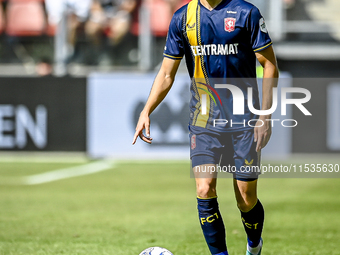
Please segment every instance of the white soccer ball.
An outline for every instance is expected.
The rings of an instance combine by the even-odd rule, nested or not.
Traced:
[[[173,255],[170,251],[164,248],[158,247],[152,247],[148,248],[141,252],[139,255]]]

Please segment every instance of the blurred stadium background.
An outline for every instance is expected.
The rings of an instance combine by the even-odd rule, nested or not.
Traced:
[[[6,0],[2,0],[0,12],[0,80],[1,84],[0,105],[0,148],[7,151],[36,152],[46,152],[62,151],[86,153],[92,157],[152,157],[156,154],[176,158],[187,158],[187,118],[188,114],[189,82],[183,60],[176,83],[168,98],[152,116],[154,143],[151,147],[140,143],[131,148],[130,142],[138,115],[148,95],[152,82],[161,62],[167,29],[173,12],[188,0],[83,0]],[[301,0],[251,0],[259,7],[266,18],[270,33],[273,39],[281,73],[280,86],[304,87],[311,91],[312,98],[305,106],[314,116],[305,117],[297,107],[290,108],[285,119],[295,118],[299,125],[291,129],[276,127],[272,141],[265,154],[280,157],[286,157],[295,153],[340,153],[340,106],[337,99],[340,95],[338,72],[340,68],[340,30],[338,13],[339,3],[334,0],[305,1]]]
[[[131,146],[135,125],[161,61],[168,26],[173,12],[188,0],[0,0],[0,208],[0,254],[135,254],[149,246],[165,246],[177,254],[206,254],[206,248],[196,221],[193,180],[189,179],[189,145],[187,127],[189,89],[189,80],[183,60],[175,83],[167,98],[153,114],[151,132],[154,142],[151,147],[139,141]],[[297,107],[290,107],[284,119],[295,119],[299,124],[293,128],[284,128],[279,125],[274,128],[271,142],[263,152],[265,162],[302,164],[309,163],[339,164],[340,142],[340,21],[338,0],[248,0],[259,7],[266,20],[274,45],[281,73],[280,87],[306,87],[313,97],[305,106],[313,115],[305,117]],[[266,254],[339,254],[337,245],[339,234],[339,179],[263,179],[263,188],[259,189],[268,210],[267,233],[268,249]],[[230,211],[228,236],[233,254],[241,254],[244,237],[228,181],[221,193],[229,195],[220,196],[225,211]],[[274,118],[283,119],[278,110]],[[301,211],[308,211],[308,215],[302,215]],[[259,80],[262,68],[258,68]]]

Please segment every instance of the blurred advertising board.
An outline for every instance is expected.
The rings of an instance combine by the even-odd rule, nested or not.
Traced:
[[[16,78],[0,78],[1,89],[0,98],[0,150],[21,151],[85,151],[86,145],[86,78],[55,78],[51,77],[41,78]]]
[[[93,74],[88,78],[87,101],[87,110],[88,114],[87,123],[87,148],[88,154],[93,157],[136,158],[182,158],[187,159],[189,154],[188,122],[189,112],[188,104],[189,100],[189,88],[190,80],[187,74],[181,74],[177,75],[176,80],[171,90],[165,99],[154,112],[151,116],[151,136],[154,142],[150,145],[138,140],[136,144],[132,147],[132,141],[138,119],[140,112],[143,108],[149,94],[151,86],[155,77],[155,73],[149,74],[142,74],[122,73],[120,74]]]

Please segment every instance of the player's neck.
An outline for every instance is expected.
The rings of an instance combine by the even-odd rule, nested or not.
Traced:
[[[211,11],[212,10],[222,2],[224,0],[200,0],[201,4],[209,10]]]

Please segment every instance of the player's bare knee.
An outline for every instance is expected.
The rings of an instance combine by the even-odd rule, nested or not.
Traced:
[[[200,182],[202,183],[197,183],[196,187],[197,195],[200,198],[207,198],[216,197],[216,189],[215,184],[207,182]]]

